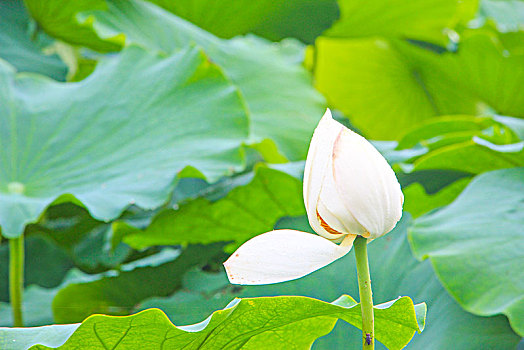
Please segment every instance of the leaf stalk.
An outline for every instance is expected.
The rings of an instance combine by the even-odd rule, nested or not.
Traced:
[[[22,304],[24,281],[24,238],[22,234],[19,238],[9,239],[10,262],[9,269],[10,304],[11,304],[13,319],[13,327],[23,327]]]
[[[354,246],[357,270],[362,317],[362,328],[363,350],[374,350],[374,317],[372,293],[371,280],[370,276],[367,249],[367,239],[358,235],[354,242]]]

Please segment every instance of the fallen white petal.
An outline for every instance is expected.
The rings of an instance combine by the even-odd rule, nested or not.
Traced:
[[[295,279],[302,277],[327,265],[348,253],[356,236],[349,234],[339,246],[320,236],[304,232],[284,229],[272,231],[256,236],[239,247],[224,264],[229,280],[232,284],[253,285],[278,283]]]

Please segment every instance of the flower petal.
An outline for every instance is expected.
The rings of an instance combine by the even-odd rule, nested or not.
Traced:
[[[334,180],[332,160],[330,156],[329,166],[328,166],[331,171],[327,171],[322,186],[319,202],[317,209],[320,215],[329,225],[331,227],[338,231],[345,233],[364,235],[367,233],[367,229],[361,225],[353,215],[346,207],[342,201]]]
[[[329,163],[332,155],[334,143],[344,126],[332,119],[331,113],[328,108],[314,132],[306,160],[303,184],[304,201],[309,222],[314,231],[327,238],[334,239],[338,236],[329,232],[322,227],[317,217],[317,208],[323,181],[326,174],[330,170]]]
[[[348,129],[344,129],[335,142],[333,152],[333,174],[336,188],[341,200],[354,217],[370,234],[371,239],[377,238],[392,230],[402,215],[403,196],[400,185],[392,169],[382,155],[364,138]]]
[[[271,231],[255,237],[243,244],[224,264],[229,279],[232,284],[253,285],[278,283],[295,279],[302,277],[327,265],[348,253],[356,236],[349,234],[339,246],[320,236],[304,232],[284,229]]]

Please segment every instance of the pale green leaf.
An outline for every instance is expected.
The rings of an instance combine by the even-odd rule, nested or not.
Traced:
[[[80,325],[78,324],[71,324],[67,325],[57,325],[29,328],[0,328],[0,348],[4,350],[25,350],[37,344],[40,344],[51,347],[57,347],[62,345]]]
[[[524,336],[524,276],[522,268],[524,260],[524,168],[500,170],[484,174],[474,179],[462,194],[450,205],[438,211],[418,218],[411,229],[410,238],[414,252],[418,258],[430,258],[436,272],[445,287],[456,300],[467,310],[476,314],[485,316],[503,313],[507,315],[514,330]]]
[[[73,201],[83,204],[95,218],[106,221],[116,218],[130,203],[147,208],[157,207],[167,200],[177,174],[185,168],[194,167],[211,180],[243,168],[241,147],[248,135],[248,121],[242,100],[238,92],[214,65],[197,49],[182,50],[168,57],[162,57],[132,46],[121,54],[101,62],[89,78],[80,82],[60,84],[40,76],[17,76],[10,65],[0,61],[0,223],[4,237],[15,237],[21,234],[25,224],[36,220],[45,207],[54,202]]]
[[[313,130],[324,111],[324,98],[312,88],[310,75],[300,64],[303,55],[301,46],[293,41],[285,41],[277,45],[253,36],[228,40],[220,39],[182,19],[152,4],[138,0],[125,1],[115,0],[110,3],[107,11],[98,11],[80,14],[79,18],[86,21],[93,21],[93,29],[103,38],[109,38],[121,33],[125,34],[126,44],[137,43],[146,47],[168,52],[182,48],[190,44],[195,43],[202,47],[211,60],[221,67],[234,84],[238,87],[245,99],[251,120],[251,143],[258,143],[268,139],[273,141],[284,156],[291,160],[305,159],[307,149]]]

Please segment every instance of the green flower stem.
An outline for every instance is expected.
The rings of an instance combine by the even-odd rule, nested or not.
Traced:
[[[360,300],[361,305],[362,317],[363,350],[369,350],[374,349],[374,323],[373,304],[371,283],[367,251],[367,239],[358,235],[354,242],[354,246],[356,261],[358,279]]]
[[[13,319],[13,327],[23,327],[22,308],[23,283],[24,273],[24,239],[22,234],[20,237],[9,240],[10,258],[9,282],[10,286],[10,301],[12,309]]]

